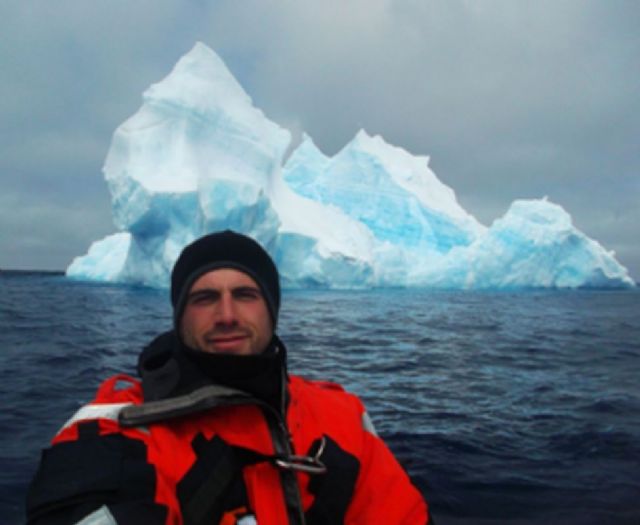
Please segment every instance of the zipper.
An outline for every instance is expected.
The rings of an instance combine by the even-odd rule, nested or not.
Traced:
[[[271,406],[258,400],[267,421],[276,455],[285,458],[294,458],[291,436],[285,420],[286,414],[286,378],[283,371],[283,376],[281,382],[280,413]],[[306,522],[300,493],[295,470],[291,468],[283,468],[276,459],[275,464],[279,469],[280,478],[287,511],[289,525],[305,525]]]
[[[305,525],[306,522],[303,510],[302,503],[296,473],[294,469],[280,467],[276,461],[275,466],[279,468],[279,472],[285,503],[287,509],[288,521],[290,525]],[[270,431],[274,448],[275,455],[286,458],[293,457],[293,450],[288,429],[283,419],[272,407],[263,405],[263,409],[268,408],[265,412],[268,427]]]

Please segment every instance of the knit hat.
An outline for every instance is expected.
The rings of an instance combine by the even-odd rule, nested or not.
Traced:
[[[204,274],[215,269],[226,268],[236,269],[250,276],[260,288],[273,322],[274,330],[277,323],[278,313],[280,305],[280,288],[278,271],[273,261],[266,251],[255,241],[249,237],[229,230],[213,233],[200,238],[184,248],[173,267],[171,278],[171,300],[174,310],[174,323],[178,330],[189,292],[196,280]]]

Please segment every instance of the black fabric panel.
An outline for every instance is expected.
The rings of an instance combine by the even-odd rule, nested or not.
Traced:
[[[135,501],[133,502],[125,502],[109,505],[109,508],[118,525],[165,525],[167,514],[167,509],[163,506],[157,504],[152,501],[146,502]]]
[[[60,524],[73,523],[104,504],[110,504],[111,511],[120,514],[119,523],[135,523],[134,519],[129,520],[126,516],[138,506],[142,509],[155,508],[149,515],[148,510],[143,511],[145,516],[157,516],[151,520],[146,518],[145,523],[163,523],[167,510],[154,504],[156,480],[154,467],[146,462],[146,447],[142,442],[119,434],[99,435],[98,422],[79,423],[79,440],[59,443],[43,451],[39,468],[27,494],[27,515],[29,524]]]
[[[360,467],[360,463],[357,458],[343,450],[337,443],[327,436],[325,436],[326,441],[325,448],[320,458],[327,468],[327,473],[312,476],[309,485],[309,490],[315,497],[313,504],[306,513],[307,525],[333,525],[343,523],[346,512],[353,495]],[[314,456],[319,449],[321,440],[316,440],[307,455]]]
[[[202,434],[197,434],[192,443],[192,447],[198,458],[191,468],[177,485],[177,494],[185,525],[217,524],[225,512],[242,507],[248,507],[248,499],[242,476],[242,469],[245,464],[263,460],[263,458],[248,451],[230,446],[217,436],[208,441]]]

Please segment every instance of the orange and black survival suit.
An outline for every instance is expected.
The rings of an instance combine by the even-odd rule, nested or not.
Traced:
[[[285,347],[275,336],[268,350],[259,356],[214,355],[191,351],[170,331],[156,338],[141,354],[138,367],[142,381],[120,375],[103,382],[94,401],[80,409],[55,436],[52,446],[45,451],[27,498],[28,525],[184,524],[188,525],[383,524],[429,524],[427,505],[385,444],[375,433],[361,401],[335,384],[308,381],[286,373]]]

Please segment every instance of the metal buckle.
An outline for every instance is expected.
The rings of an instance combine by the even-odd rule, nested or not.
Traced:
[[[308,456],[292,455],[285,457],[275,458],[274,463],[279,467],[286,470],[292,470],[302,472],[309,474],[323,474],[327,472],[327,466],[319,459],[324,451],[326,444],[326,438],[323,436],[318,450],[314,456]]]

